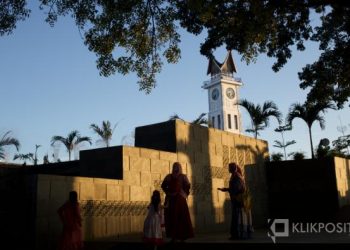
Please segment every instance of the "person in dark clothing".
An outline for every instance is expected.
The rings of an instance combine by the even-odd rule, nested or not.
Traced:
[[[250,209],[243,203],[247,200],[246,197],[246,187],[242,172],[239,166],[235,163],[229,163],[229,171],[231,175],[228,188],[218,188],[218,190],[225,192],[229,192],[231,203],[232,212],[230,232],[231,235],[230,240],[250,238],[253,230],[251,223],[251,214]]]
[[[190,188],[190,183],[186,175],[182,173],[181,165],[179,162],[175,162],[173,165],[172,173],[167,175],[164,179],[161,185],[162,190],[166,193],[165,204],[165,222],[166,236],[172,239],[172,241],[179,240],[183,241],[189,238],[194,237],[194,234],[188,207],[187,202],[187,198],[189,194]]]

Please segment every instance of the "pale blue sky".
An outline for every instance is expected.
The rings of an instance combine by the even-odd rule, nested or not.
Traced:
[[[199,54],[199,46],[204,37],[198,37],[182,32],[181,45],[182,57],[178,63],[170,65],[165,64],[161,73],[157,78],[157,87],[148,95],[138,90],[137,79],[133,73],[125,76],[119,74],[106,78],[100,76],[95,63],[96,56],[86,48],[77,28],[69,17],[59,19],[53,29],[44,21],[45,15],[34,6],[31,16],[27,21],[19,23],[12,35],[0,37],[0,81],[1,91],[0,106],[2,107],[0,125],[0,135],[11,129],[12,136],[18,138],[22,145],[19,153],[34,152],[35,144],[43,145],[38,151],[40,163],[44,154],[48,153],[50,157],[54,151],[50,144],[50,140],[53,135],[65,136],[72,130],[79,130],[81,135],[93,137],[93,146],[85,145],[80,148],[85,149],[98,147],[95,142],[99,138],[88,128],[91,123],[101,124],[104,119],[115,123],[119,121],[111,145],[121,145],[124,136],[128,136],[133,132],[135,127],[166,121],[174,112],[190,122],[203,112],[208,112],[207,91],[201,88],[203,82],[209,78],[206,74],[208,60]],[[312,63],[318,56],[317,44],[308,44],[306,51],[293,53],[292,59],[277,74],[270,69],[274,60],[263,55],[258,58],[255,64],[246,65],[237,53],[232,51],[238,72],[236,76],[242,78],[244,85],[241,89],[240,96],[252,102],[261,104],[268,99],[276,103],[285,117],[291,104],[295,102],[304,102],[307,92],[299,89],[297,73],[307,63]],[[328,111],[326,115],[326,129],[322,131],[316,123],[312,128],[315,147],[321,138],[335,139],[342,134],[337,129],[342,119],[343,126],[350,124],[348,103],[345,109],[338,111]],[[310,157],[310,150],[307,126],[301,119],[295,119],[293,130],[284,134],[287,140],[296,140],[297,144],[290,146],[287,151],[303,151]],[[278,125],[273,117],[269,127],[261,133],[260,138],[268,141],[270,153],[282,151],[272,146],[274,140],[281,140],[279,133],[273,131]],[[250,118],[245,110],[241,109],[244,129],[250,126]],[[216,51],[215,55],[218,61],[223,61],[226,54],[224,47]],[[59,150],[59,158],[65,161],[69,156],[62,145]],[[12,161],[14,150],[7,148],[7,160]]]

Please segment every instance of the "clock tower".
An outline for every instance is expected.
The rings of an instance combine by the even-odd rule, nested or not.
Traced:
[[[211,75],[211,80],[205,81],[202,87],[203,88],[208,90],[208,97],[209,107],[208,120],[211,127],[234,133],[240,134],[241,128],[241,116],[238,103],[239,99],[239,89],[242,85],[241,79],[233,77],[233,74],[236,73],[236,69],[231,52],[229,50],[225,60],[221,65],[213,56],[209,61],[207,73]]]

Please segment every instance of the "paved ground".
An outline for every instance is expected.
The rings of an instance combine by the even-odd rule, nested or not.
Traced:
[[[298,244],[306,244],[310,247],[319,248],[321,244],[324,246],[332,247],[333,245],[350,247],[350,235],[345,233],[335,233],[331,234],[326,232],[320,233],[304,234],[306,233],[292,233],[287,237],[276,237],[276,243],[273,243],[272,239],[267,235],[267,229],[259,229],[254,232],[252,239],[246,240],[240,240],[232,241],[228,239],[229,235],[224,233],[203,234],[196,234],[195,238],[187,240],[185,243],[170,243],[168,239],[165,240],[165,244],[157,249],[159,250],[166,249],[180,249],[184,250],[189,249],[196,249],[204,247],[206,249],[211,249],[220,248],[220,250],[227,249],[231,249],[238,245],[240,249],[255,248],[260,248],[264,245],[268,245],[270,247],[294,247]],[[127,237],[121,237],[115,241],[91,243],[85,242],[86,250],[111,250],[134,249],[154,249],[143,244],[140,236],[129,236]]]

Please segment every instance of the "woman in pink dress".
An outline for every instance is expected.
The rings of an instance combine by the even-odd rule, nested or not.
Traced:
[[[79,250],[83,249],[82,232],[81,225],[82,227],[82,221],[80,213],[80,209],[77,197],[77,192],[71,191],[69,194],[69,200],[62,205],[58,210],[58,214],[63,225],[63,229],[60,240],[59,245],[59,250]]]

